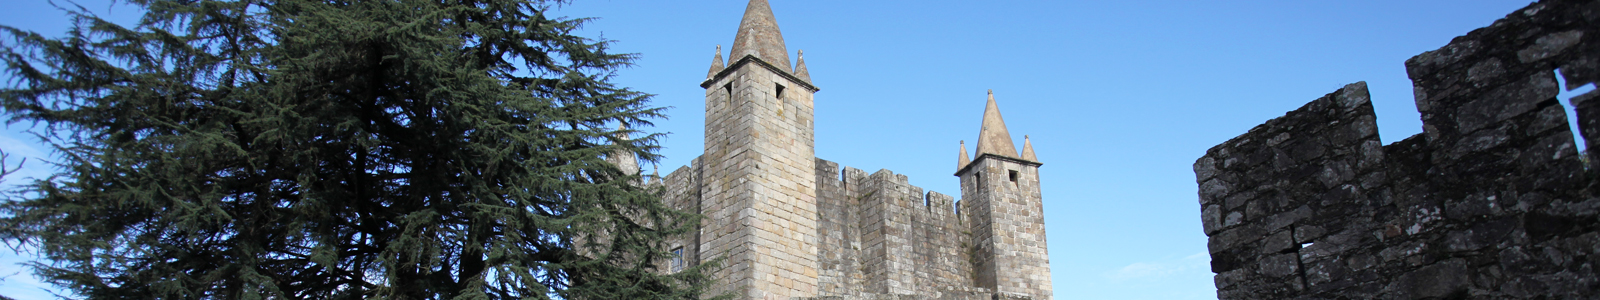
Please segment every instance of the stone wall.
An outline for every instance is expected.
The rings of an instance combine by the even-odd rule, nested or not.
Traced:
[[[981,222],[969,221],[953,197],[910,185],[906,176],[883,170],[872,173],[821,159],[815,159],[818,246],[817,253],[817,297],[803,297],[795,299],[947,299],[951,300],[1006,299],[1049,299],[979,287],[974,266],[987,260],[975,254],[976,246],[972,232]],[[681,167],[655,182],[663,186],[663,201],[674,207],[705,210],[715,207],[703,202],[702,159],[697,159],[689,166]],[[673,241],[674,246],[685,247],[685,261],[692,265],[715,256],[716,239],[705,239],[719,222],[707,218],[698,232]],[[1011,263],[986,262],[990,265],[1015,265]],[[1018,274],[1024,271],[1006,270]]]
[[[935,298],[951,289],[964,289],[973,286],[970,256],[966,246],[970,244],[970,229],[957,214],[951,197],[910,185],[906,176],[883,170],[870,174],[856,168],[842,167],[831,161],[816,159],[817,169],[820,249],[819,296],[922,295]]]
[[[705,151],[701,159],[701,185],[702,213],[708,220],[702,234],[701,257],[721,255],[727,258],[726,267],[714,273],[714,279],[722,283],[715,292],[731,291],[742,299],[783,299],[816,295],[817,257],[815,177],[814,168],[813,90],[786,73],[755,57],[745,56],[706,81]]]
[[[992,154],[980,154],[978,158],[956,173],[961,179],[963,198],[961,209],[971,220],[973,250],[974,278],[978,287],[990,288],[1001,293],[1031,295],[1046,299],[1051,298],[1052,291],[1038,174],[1039,163]]]
[[[1347,298],[1421,299],[1436,298],[1589,298],[1600,293],[1600,255],[1600,194],[1595,167],[1584,168],[1558,94],[1557,69],[1570,88],[1597,81],[1600,56],[1600,1],[1541,1],[1406,62],[1425,132],[1387,146],[1381,144],[1365,83],[1351,84],[1213,148],[1195,163],[1204,230],[1207,235],[1220,299]],[[1596,91],[1573,99],[1582,133],[1591,148],[1598,139]]]
[[[659,184],[664,193],[661,198],[669,207],[699,212],[701,205],[700,189],[701,173],[699,158],[692,160],[690,166],[683,166],[656,180],[653,184]],[[682,248],[683,259],[686,266],[699,265],[702,261],[700,255],[701,245],[700,240],[701,232],[697,231],[684,236],[676,238],[669,242],[673,248]],[[709,224],[710,220],[702,220],[699,228],[704,228],[705,224]],[[671,264],[662,270],[672,271]]]

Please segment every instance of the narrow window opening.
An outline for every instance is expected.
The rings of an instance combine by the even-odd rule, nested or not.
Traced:
[[[724,103],[725,105],[730,104],[733,97],[732,90],[732,84],[731,82],[729,83],[724,85],[723,87],[726,93],[726,97]]]
[[[1294,253],[1294,257],[1299,280],[1302,287],[1309,286],[1307,278],[1305,266],[1300,251],[1306,247],[1310,246],[1314,242],[1308,241],[1300,242],[1298,236],[1300,232],[1295,224],[1289,224],[1288,233],[1290,234],[1291,248],[1283,250],[1282,253]]]
[[[972,177],[971,183],[973,191],[982,192],[984,189],[985,184],[982,182],[981,173],[974,171]]]
[[[783,100],[784,98],[784,92],[785,88],[783,85],[779,84],[775,84],[775,94],[777,99],[779,100]]]
[[[1559,84],[1558,101],[1563,107],[1567,117],[1570,130],[1574,136],[1574,142],[1580,155],[1586,155],[1587,151],[1586,147],[1587,143],[1581,133],[1581,129],[1578,124],[1577,119],[1576,104],[1571,102],[1575,97],[1595,90],[1595,85],[1591,83],[1576,87],[1569,86],[1562,75],[1560,69],[1555,69],[1555,76]]]
[[[683,256],[684,252],[683,247],[676,247],[671,251],[672,255],[672,259],[670,268],[671,272],[676,273],[682,271],[686,267],[686,263]]]
[[[1009,174],[1009,179],[1013,184],[1017,183],[1019,176],[1019,172],[1015,170],[1008,170]]]

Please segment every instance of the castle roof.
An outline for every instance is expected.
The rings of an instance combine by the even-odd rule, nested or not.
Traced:
[[[964,140],[960,142],[960,150],[959,154],[957,170],[959,170],[963,168],[971,162],[970,157],[966,148],[965,148]]]
[[[707,79],[709,79],[713,77],[720,72],[725,68],[723,60],[721,53],[721,45],[717,45],[712,64],[709,71],[708,70]]]
[[[994,98],[992,90],[988,90],[988,96],[987,105],[985,109],[977,147],[977,155],[990,154],[1014,158],[1018,158],[1014,143],[1007,129]]]
[[[618,149],[606,156],[605,160],[613,164],[625,173],[629,175],[636,175],[642,172],[634,153],[623,149]],[[616,133],[616,137],[619,142],[631,140],[625,123],[619,123]]]
[[[805,62],[803,54],[803,50],[799,50],[797,57],[797,61],[794,72],[794,76],[805,82],[810,83],[811,81]]]
[[[1025,140],[1024,145],[1021,156],[1022,159],[1030,161],[1038,162],[1038,160],[1033,149],[1031,145],[1031,141],[1027,135],[1025,135]]]
[[[729,61],[737,61],[747,55],[753,56],[773,66],[786,71],[792,71],[783,38],[767,0],[751,0],[747,7],[730,53]]]

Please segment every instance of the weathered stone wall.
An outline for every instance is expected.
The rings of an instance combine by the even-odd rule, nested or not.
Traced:
[[[1381,145],[1365,83],[1351,84],[1211,149],[1195,163],[1204,230],[1207,235],[1220,299],[1359,298],[1409,299],[1448,298],[1581,299],[1600,294],[1600,277],[1595,268],[1600,259],[1600,196],[1595,168],[1584,169],[1558,98],[1557,67],[1570,88],[1596,81],[1600,58],[1600,1],[1537,2],[1489,26],[1457,38],[1445,47],[1416,56],[1406,62],[1424,124],[1424,133],[1386,146]],[[1599,140],[1593,92],[1574,99],[1581,130],[1591,147]]]
[[[817,296],[870,297],[912,295],[925,299],[968,299],[959,297],[1050,299],[1050,282],[1036,163],[1010,159],[989,159],[981,170],[1000,173],[982,195],[990,198],[963,210],[953,197],[909,185],[907,177],[885,170],[870,174],[812,156],[811,91],[748,57],[707,81],[706,154],[663,178],[664,199],[676,207],[697,209],[705,218],[696,234],[674,241],[686,248],[685,259],[693,264],[716,257],[725,258],[723,266],[712,275],[719,283],[711,293],[731,292],[741,299],[779,299]],[[1020,171],[1020,182],[1004,178],[1006,171]],[[796,167],[799,161],[808,161],[805,171]]]
[[[796,298],[793,300],[1035,300],[1038,298],[1016,295],[998,294],[981,289],[967,288],[969,289],[949,289],[936,294],[870,294],[843,296],[826,296],[802,298]]]
[[[866,287],[871,292],[891,294],[912,294],[916,285],[915,267],[919,262],[915,260],[912,240],[916,231],[912,228],[914,224],[911,215],[914,210],[912,202],[920,207],[923,189],[905,184],[906,178],[886,170],[881,170],[872,174],[862,184],[861,214],[862,242],[864,249],[863,265],[867,280]]]
[[[815,159],[817,214],[817,297],[802,297],[797,299],[937,299],[963,300],[970,299],[1049,299],[1016,292],[999,292],[976,285],[974,263],[991,259],[974,255],[977,243],[971,234],[975,224],[991,223],[968,221],[956,200],[949,196],[910,185],[907,177],[884,169],[869,175],[864,171],[821,159]],[[689,166],[681,167],[652,184],[661,184],[664,191],[663,200],[673,207],[699,209],[703,214],[716,207],[704,203],[701,159],[696,158]],[[705,239],[719,222],[707,218],[698,232],[673,241],[687,250],[685,259],[691,266],[718,254],[714,239]],[[989,265],[1016,265],[1016,263],[991,263]],[[1024,271],[1010,270],[1009,273],[1020,274]]]
[[[1039,187],[1038,163],[991,154],[980,154],[978,158],[956,174],[961,178],[963,198],[961,213],[971,220],[973,275],[977,287],[989,288],[999,293],[1035,296],[1042,299],[1051,299],[1052,290],[1042,210],[1042,200]]]
[[[858,169],[847,167],[843,169],[836,163],[816,158],[816,175],[818,207],[819,264],[818,295],[860,295],[863,291],[865,279],[860,260],[862,253],[861,232],[860,227],[859,194],[845,182],[860,182],[866,178],[866,173]]]
[[[926,295],[934,295],[948,292],[945,287],[967,287],[973,285],[970,229],[954,210],[955,199],[950,196],[931,191],[926,193],[924,205],[912,208],[913,228],[916,232],[913,244],[917,282],[916,293]]]
[[[732,292],[742,299],[779,299],[815,296],[817,289],[817,254],[814,143],[812,91],[785,73],[752,56],[745,56],[706,82],[706,101],[705,152],[702,158],[702,212],[709,220],[702,234],[702,257],[721,255],[727,258],[725,267],[714,273],[714,279],[722,284],[714,292]]]
[[[701,207],[700,187],[701,173],[699,158],[692,160],[690,166],[683,166],[656,180],[653,184],[659,184],[664,193],[661,198],[670,208],[699,212]],[[673,248],[683,248],[683,259],[686,266],[699,265],[702,261],[700,255],[700,230],[684,236],[676,238],[669,242]],[[702,220],[700,228],[709,223],[709,220]],[[662,270],[671,271],[669,265]]]
[[[820,254],[819,296],[921,295],[935,298],[951,291],[969,291],[973,285],[970,256],[965,246],[971,244],[970,231],[955,212],[954,201],[951,197],[910,185],[907,177],[883,169],[870,175],[859,169],[841,166],[834,162],[817,159]]]

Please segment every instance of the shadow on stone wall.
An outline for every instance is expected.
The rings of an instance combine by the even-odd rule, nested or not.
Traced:
[[[1557,68],[1570,89],[1600,80],[1600,1],[1559,0],[1537,2],[1437,49],[1406,61],[1425,132],[1386,146],[1381,144],[1365,83],[1351,84],[1208,150],[1195,164],[1204,231],[1207,235],[1220,299],[1351,298],[1417,299],[1432,298],[1592,298],[1600,294],[1600,250],[1600,200],[1595,159],[1586,167],[1575,146],[1563,104],[1558,100]],[[1599,91],[1572,98],[1582,135],[1592,150],[1600,138],[1600,101],[1591,101]]]

